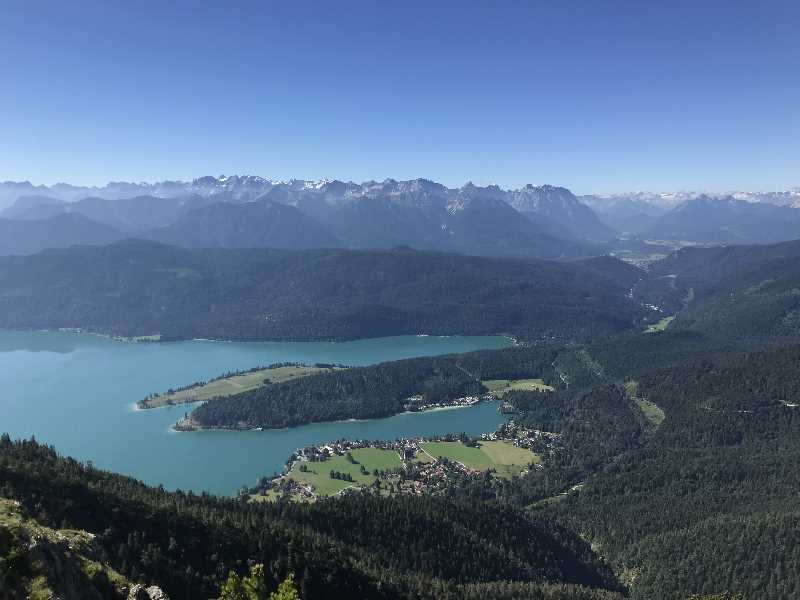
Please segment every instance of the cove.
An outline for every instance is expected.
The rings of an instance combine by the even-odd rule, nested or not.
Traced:
[[[466,431],[472,435],[492,430],[504,420],[493,403],[485,403],[468,408],[397,415],[386,419],[322,423],[284,430],[234,432],[228,431],[172,432],[169,427],[189,408],[184,406],[140,411],[132,409],[135,402],[149,394],[216,376],[228,371],[280,362],[335,363],[357,366],[397,359],[509,347],[512,340],[497,336],[404,336],[339,343],[317,342],[280,342],[246,343],[195,341],[160,343],[123,343],[99,336],[61,332],[0,330],[0,432],[7,432],[13,437],[31,437],[55,446],[60,453],[170,489],[192,490],[228,495],[264,476],[279,472],[290,453],[299,447],[341,438],[385,439]]]

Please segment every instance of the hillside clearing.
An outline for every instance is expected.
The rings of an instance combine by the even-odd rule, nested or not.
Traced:
[[[295,462],[287,477],[299,483],[310,483],[314,488],[315,496],[326,496],[335,495],[345,489],[355,485],[366,486],[372,485],[376,478],[373,474],[374,470],[386,470],[401,467],[402,463],[396,451],[377,448],[361,448],[350,451],[357,464],[352,463],[343,455],[334,455],[320,462],[302,461]],[[353,481],[330,478],[330,471],[335,471],[352,476]],[[367,475],[362,474],[361,465],[368,471]],[[305,471],[300,469],[305,466]]]
[[[531,379],[511,380],[499,379],[501,380],[486,380],[481,382],[491,393],[497,397],[501,397],[511,391],[517,390],[546,392],[553,391],[553,387],[546,384],[541,378],[535,378]]]
[[[147,409],[210,400],[210,399],[226,397],[256,389],[270,383],[279,383],[323,372],[331,372],[333,368],[302,365],[289,365],[277,367],[269,367],[217,379],[204,384],[164,393],[158,394],[137,403],[138,408]]]
[[[673,314],[672,316],[663,317],[661,320],[654,324],[649,325],[645,331],[645,333],[656,333],[660,332],[665,331],[670,324],[675,318]]]
[[[460,442],[426,442],[422,444],[423,450],[431,456],[438,458],[445,458],[458,462],[471,469],[478,471],[495,470],[498,476],[506,478],[520,474],[529,464],[537,464],[540,460],[538,456],[530,450],[518,447],[510,443],[502,441],[480,441],[478,447],[469,447]]]
[[[624,383],[624,387],[626,395],[635,405],[653,429],[658,428],[665,418],[665,413],[659,406],[639,394],[638,381],[630,380]]]

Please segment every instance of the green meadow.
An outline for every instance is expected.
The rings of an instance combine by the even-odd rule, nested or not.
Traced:
[[[536,378],[534,379],[510,380],[488,380],[482,381],[483,385],[493,394],[498,398],[513,390],[534,391],[546,392],[553,391],[553,387],[548,385],[541,379]]]

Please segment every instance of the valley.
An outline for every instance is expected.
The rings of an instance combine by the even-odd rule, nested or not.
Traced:
[[[170,341],[122,344],[108,337],[64,332],[2,331],[0,355],[12,369],[0,381],[20,402],[5,405],[20,438],[33,431],[76,456],[140,478],[163,489],[115,479],[109,490],[134,486],[133,495],[204,514],[201,536],[225,536],[215,523],[252,523],[254,519],[274,519],[270,535],[291,535],[322,573],[330,546],[313,546],[317,534],[351,554],[353,546],[372,549],[374,563],[349,563],[369,591],[388,571],[396,585],[410,585],[408,577],[459,578],[445,563],[419,563],[415,554],[397,553],[397,538],[419,540],[420,532],[447,526],[450,513],[469,520],[468,537],[502,535],[509,553],[532,552],[532,546],[513,537],[520,526],[545,544],[535,552],[557,552],[570,568],[554,572],[516,560],[511,572],[507,557],[494,563],[487,580],[465,582],[480,596],[496,578],[529,573],[512,585],[528,594],[554,581],[591,586],[577,597],[681,598],[704,586],[755,593],[766,585],[770,598],[786,599],[785,580],[731,582],[733,566],[718,559],[720,547],[739,554],[743,564],[765,564],[794,573],[798,566],[774,548],[771,539],[794,544],[793,508],[796,445],[797,347],[788,337],[763,337],[765,331],[786,331],[793,304],[795,243],[744,251],[736,248],[683,250],[644,272],[611,260],[578,266],[572,274],[581,278],[592,269],[622,301],[643,311],[610,335],[582,335],[573,328],[561,335],[518,334],[517,343],[503,337],[404,336],[339,343]],[[174,569],[159,571],[133,539],[122,543],[126,563],[111,559],[109,567],[127,574],[130,559],[149,578],[171,588],[219,589],[221,574],[196,583]],[[11,465],[40,460],[34,472],[63,459],[39,458],[28,440],[25,452],[6,439],[3,477],[17,490],[50,485]],[[683,571],[680,548],[692,539],[696,570],[666,585],[663,579]],[[75,478],[118,478],[87,463],[63,468]],[[107,528],[108,520],[88,524],[52,499],[49,506],[86,531]],[[238,525],[226,548],[244,557],[249,525]],[[159,410],[130,411],[131,402],[148,397],[166,405]],[[176,434],[171,426],[188,416],[201,430]],[[440,533],[414,542],[441,550]],[[187,494],[186,489],[205,490],[237,498]],[[258,551],[264,560],[285,554],[278,548]],[[90,371],[96,396],[87,398],[85,382]],[[190,560],[208,573],[205,555]],[[160,515],[165,527],[175,527],[166,512]],[[171,541],[151,542],[164,553]],[[116,492],[106,492],[112,506],[118,506]],[[308,591],[316,576],[301,578]],[[717,309],[726,297],[724,322]],[[755,315],[760,331],[751,335]]]
[[[367,563],[348,563],[366,594],[380,599],[386,578],[415,592],[393,590],[387,597],[424,597],[431,581],[458,586],[458,599],[508,588],[511,594],[566,594],[565,598],[681,600],[696,590],[733,589],[781,600],[793,597],[785,579],[733,581],[731,565],[717,558],[720,547],[739,554],[742,564],[762,564],[794,574],[799,567],[762,538],[794,544],[793,495],[797,389],[793,368],[797,360],[797,242],[744,247],[686,243],[664,258],[645,254],[670,245],[627,242],[630,254],[555,262],[529,258],[480,257],[407,248],[284,250],[249,248],[183,248],[135,240],[0,258],[0,324],[24,329],[0,330],[0,357],[10,368],[0,378],[15,400],[4,404],[14,436],[25,439],[21,460],[10,437],[2,439],[4,496],[26,499],[15,511],[55,540],[74,535],[41,511],[42,496],[16,492],[50,484],[7,465],[35,459],[34,473],[63,459],[37,457],[33,433],[83,462],[64,468],[78,478],[119,478],[103,468],[135,476],[145,483],[114,479],[114,490],[133,485],[137,496],[201,512],[201,536],[223,536],[232,555],[284,560],[286,550],[245,550],[249,524],[221,534],[217,524],[270,518],[270,531],[302,542],[316,572],[323,573],[330,546],[315,545],[319,535],[351,557],[355,546],[373,553]],[[64,523],[99,538],[98,547],[125,558],[95,561],[94,545],[67,555],[85,588],[128,590],[132,571],[143,585],[157,582],[175,590],[222,590],[224,570],[208,567],[206,554],[189,559],[204,580],[176,572],[175,537],[145,543],[130,535],[117,542],[107,516],[92,524],[73,514]],[[441,532],[420,542],[420,532],[439,528],[469,517],[467,547],[482,535],[505,538],[501,558],[469,571],[487,573],[479,578],[397,549],[397,537],[442,552]],[[533,548],[514,537],[520,525],[544,544],[530,564],[517,558]],[[686,573],[679,556],[690,539],[701,578]],[[565,570],[547,568],[551,550],[561,556]],[[299,579],[308,596],[316,577],[306,571]],[[274,588],[291,572],[282,566],[270,579]],[[160,557],[173,567],[160,571],[147,552]],[[175,528],[171,516],[161,513],[159,528]],[[256,567],[238,562],[229,571],[243,573]],[[47,589],[52,576],[26,583]],[[72,514],[50,498],[50,510]]]
[[[0,13],[0,273],[0,600],[800,600],[800,39],[800,1],[677,2],[235,1],[79,2],[6,0]]]

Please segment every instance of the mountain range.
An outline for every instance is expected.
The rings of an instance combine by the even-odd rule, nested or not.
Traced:
[[[469,183],[454,189],[426,179],[355,183],[335,180],[307,181],[301,180],[277,181],[255,176],[199,177],[191,182],[128,183],[114,182],[102,187],[79,187],[61,183],[50,187],[14,182],[0,183],[0,226],[8,233],[0,247],[1,254],[28,254],[49,247],[105,243],[126,238],[143,238],[186,247],[268,247],[282,249],[336,248],[389,248],[401,246],[474,255],[565,259],[597,255],[652,239],[694,244],[772,243],[800,237],[800,190],[770,193],[738,192],[724,196],[691,193],[653,194],[642,192],[613,196],[575,196],[568,188],[549,185],[529,185],[512,190]],[[64,215],[79,215],[85,219],[65,219]],[[75,231],[60,230],[75,225]]]
[[[64,213],[45,219],[24,221],[0,218],[0,255],[21,254],[32,254],[51,247],[65,247],[82,244],[101,245],[110,243],[120,238],[119,232],[107,225],[93,221],[78,213]]]
[[[637,192],[612,195],[586,195],[577,197],[580,201],[594,210],[604,223],[621,233],[636,234],[643,232],[651,226],[662,216],[682,205],[700,199],[732,199],[745,203],[784,206],[800,209],[800,187],[788,190],[776,192],[759,192],[737,191],[719,194],[712,194],[704,192],[685,191],[668,193]]]
[[[738,200],[731,196],[721,198],[703,195],[683,203],[659,217],[641,232],[642,237],[654,239],[685,241],[706,244],[767,244],[800,238],[800,210],[787,206]]]
[[[555,258],[586,256],[600,253],[590,243],[612,240],[614,232],[601,224],[594,213],[565,188],[527,186],[521,190],[505,191],[496,186],[480,187],[469,183],[455,190],[427,180],[369,182],[358,184],[335,181],[306,182],[302,181],[276,182],[254,177],[204,177],[178,188],[178,184],[133,184],[124,188],[119,183],[86,191],[107,196],[146,191],[151,194],[124,198],[93,196],[70,201],[76,189],[53,188],[57,196],[38,194],[18,196],[0,217],[20,221],[47,220],[62,214],[80,214],[119,233],[115,238],[138,237],[189,247],[268,247],[294,249],[339,247],[362,248],[387,248],[401,245],[474,255]],[[18,253],[29,251],[35,244],[20,244]],[[182,195],[163,196],[180,190]],[[94,243],[92,235],[84,243]]]

